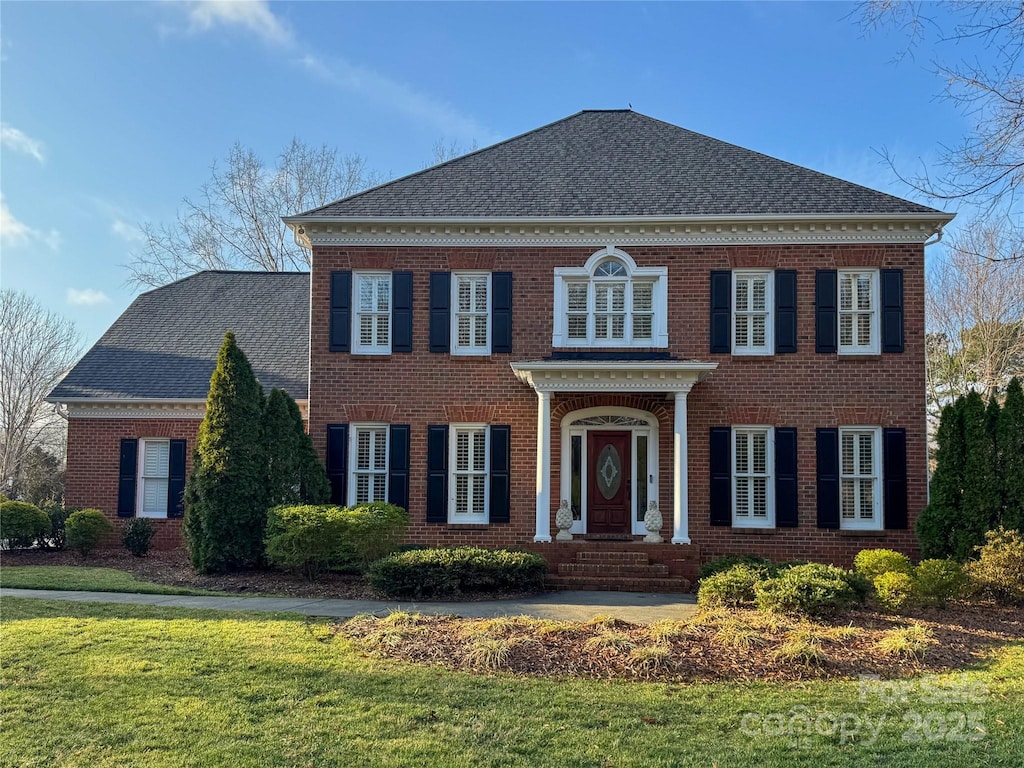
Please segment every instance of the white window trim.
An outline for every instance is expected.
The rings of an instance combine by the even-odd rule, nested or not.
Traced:
[[[774,270],[734,270],[732,273],[730,325],[732,354],[739,356],[765,356],[774,354]],[[766,318],[765,343],[764,347],[752,346],[741,346],[736,344],[736,321],[737,313],[736,292],[738,278],[750,278],[753,277],[765,277],[765,312]]]
[[[731,430],[730,439],[731,465],[730,471],[731,485],[732,527],[769,529],[775,527],[775,442],[774,427],[763,425],[734,425]],[[758,520],[752,517],[746,518],[738,517],[736,513],[737,504],[736,483],[737,476],[736,469],[736,432],[751,432],[760,431],[766,432],[766,454],[765,458],[767,474],[766,503],[766,517],[762,520]]]
[[[162,513],[144,513],[144,507],[145,475],[144,476],[145,462],[145,448],[148,443],[166,443],[168,447],[168,474],[162,478],[169,485],[170,459],[170,438],[141,438],[138,440],[137,457],[136,490],[136,518],[164,519],[168,517],[168,501],[165,495]],[[154,475],[151,479],[162,479]]]
[[[451,323],[450,336],[451,340],[450,353],[454,355],[475,356],[486,356],[491,354],[492,316],[492,273],[488,271],[453,271],[451,275],[451,291],[450,308]],[[487,320],[486,343],[484,347],[472,346],[460,346],[458,342],[458,279],[464,277],[482,277],[486,277],[486,316]]]
[[[552,343],[553,348],[668,348],[667,267],[638,267],[633,259],[624,251],[608,246],[590,256],[583,267],[560,267],[554,269],[554,317]],[[627,270],[626,283],[631,286],[626,292],[626,338],[622,340],[594,339],[594,274],[598,264],[610,258],[615,258],[623,262]],[[632,341],[632,286],[634,282],[652,282],[652,339]],[[588,282],[588,339],[570,339],[568,335],[568,283],[584,281]]]
[[[880,303],[880,277],[879,270],[874,268],[849,268],[837,270],[836,319],[836,338],[838,354],[843,355],[869,355],[880,354],[880,324],[881,320]],[[872,303],[872,322],[870,343],[865,346],[855,344],[851,345],[841,345],[841,318],[844,313],[841,307],[841,288],[843,275],[870,273],[872,277],[871,299]],[[846,311],[845,314],[862,314],[857,311]]]
[[[394,296],[392,273],[384,271],[353,271],[352,293],[351,346],[352,354],[359,355],[390,355],[392,348],[394,313]],[[361,313],[359,309],[360,281],[366,278],[386,278],[392,285],[390,289],[388,339],[387,344],[369,345],[360,344],[359,335],[360,325],[359,320]],[[375,315],[380,313],[372,312],[371,314]]]
[[[454,423],[449,425],[448,456],[448,524],[476,524],[485,525],[489,523],[490,496],[490,444],[491,438],[489,425],[484,423]],[[457,441],[457,431],[478,431],[482,429],[485,435],[484,482],[484,489],[483,513],[471,515],[456,513]]]
[[[882,475],[883,470],[882,457],[882,428],[877,426],[841,426],[839,430],[839,510],[840,528],[850,530],[884,530],[884,516],[882,491],[884,479]],[[843,435],[848,432],[872,432],[872,470],[874,478],[873,497],[872,501],[874,515],[872,520],[862,520],[856,517],[851,520],[844,519],[842,506],[843,502],[842,485],[844,477],[854,477],[844,475],[842,463],[842,447]]]
[[[388,497],[388,477],[390,470],[390,429],[388,424],[372,422],[361,422],[349,424],[348,470],[347,487],[347,504],[354,507],[357,503],[357,486],[356,479],[358,474],[384,474],[385,503]],[[376,471],[360,473],[357,468],[358,432],[367,429],[383,429],[384,433],[385,446],[384,450],[385,466],[383,473]]]

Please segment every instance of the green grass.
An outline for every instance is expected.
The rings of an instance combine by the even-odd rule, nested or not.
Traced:
[[[961,703],[947,697],[936,703],[934,686],[903,701],[889,689],[868,687],[861,697],[857,682],[671,684],[517,678],[501,674],[476,676],[365,656],[323,623],[290,615],[220,612],[5,598],[0,605],[0,765],[37,766],[436,766],[458,768],[465,766],[644,766],[807,766],[1017,766],[1024,751],[1024,645],[1007,646],[984,668],[938,679],[943,684],[969,685],[978,702]],[[876,742],[813,734],[802,739],[773,734],[770,716],[792,713],[818,718],[867,717],[883,726]],[[961,712],[987,729],[977,741],[934,739],[957,724]],[[920,714],[931,730],[914,729],[914,713]]]
[[[222,595],[227,593],[171,586],[136,580],[131,573],[112,568],[69,566],[2,566],[0,570],[0,586],[10,588],[95,591],[179,595]]]

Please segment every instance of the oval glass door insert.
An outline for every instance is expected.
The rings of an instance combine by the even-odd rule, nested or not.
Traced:
[[[618,493],[622,480],[622,474],[621,457],[614,445],[608,444],[603,448],[599,454],[596,466],[598,490],[604,498],[610,500]]]

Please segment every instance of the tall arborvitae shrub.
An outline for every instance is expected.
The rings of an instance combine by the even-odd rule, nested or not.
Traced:
[[[263,538],[266,521],[266,462],[262,437],[263,393],[249,363],[237,345],[233,332],[227,331],[210,384],[205,416],[199,428],[192,471],[187,482],[185,531],[193,566],[200,572],[220,572],[260,564],[263,553]]]
[[[1000,516],[1001,505],[1000,481],[997,466],[994,436],[990,426],[993,420],[978,392],[970,392],[965,399],[963,409],[964,442],[965,450],[963,492],[959,520],[953,532],[953,557],[962,561],[972,555],[976,547],[983,545],[985,541],[985,532],[995,527]]]
[[[263,420],[263,437],[266,456],[268,506],[326,503],[329,499],[330,489],[325,470],[315,452],[310,437],[306,434],[300,411],[294,400],[284,390],[272,389],[268,398]]]
[[[997,443],[1003,495],[1002,526],[1007,529],[1014,529],[1024,532],[1024,389],[1019,379],[1014,377],[1008,386],[1005,401],[999,416],[997,427]]]
[[[961,398],[942,409],[936,436],[936,467],[930,482],[929,504],[918,518],[916,529],[923,558],[948,558],[953,552],[953,532],[960,516],[964,478],[965,452],[963,420],[964,402]]]

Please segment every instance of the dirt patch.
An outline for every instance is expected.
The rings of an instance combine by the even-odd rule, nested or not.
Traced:
[[[610,619],[580,623],[548,621],[524,618],[479,620],[400,614],[385,618],[362,617],[335,625],[336,632],[352,639],[367,652],[470,672],[500,671],[520,675],[699,682],[723,680],[794,681],[812,679],[852,678],[869,673],[889,678],[964,668],[987,658],[995,645],[1024,639],[1024,617],[1019,612],[993,605],[955,605],[942,611],[931,610],[898,617],[867,611],[854,611],[826,624],[769,616],[751,610],[702,614],[690,620],[638,625]],[[928,640],[922,657],[911,653],[893,656],[880,651],[878,643],[890,632],[917,625],[925,628]]]

